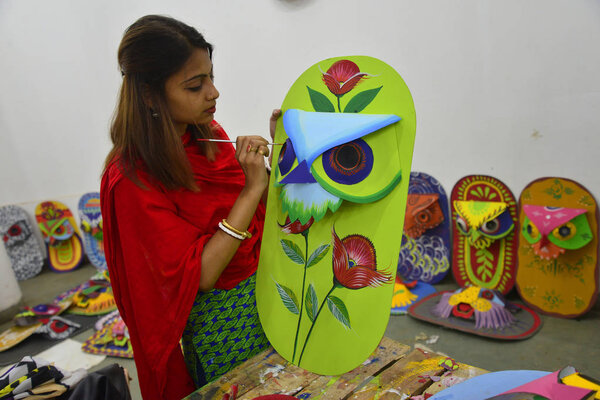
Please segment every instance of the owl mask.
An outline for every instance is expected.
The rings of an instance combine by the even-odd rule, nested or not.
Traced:
[[[505,294],[509,292],[514,284],[516,269],[515,254],[517,245],[515,232],[516,220],[516,202],[512,193],[502,182],[492,177],[480,175],[473,175],[462,178],[454,187],[451,198],[453,208],[452,219],[453,241],[452,264],[454,278],[460,286],[472,285],[490,289],[496,289]]]
[[[99,270],[107,270],[103,241],[102,218],[100,207],[100,195],[96,192],[84,194],[80,199],[78,207],[83,234],[84,248],[89,261]]]
[[[4,245],[11,262],[11,266],[15,274],[16,280],[26,280],[40,273],[44,263],[44,258],[43,251],[34,235],[32,235],[32,227],[27,214],[22,208],[14,205],[9,205],[0,208],[0,236],[2,237]]]
[[[275,138],[283,146],[274,149],[271,183],[257,279],[257,305],[264,330],[274,348],[287,360],[313,372],[336,375],[352,369],[365,360],[379,343],[387,324],[398,256],[415,130],[415,113],[411,95],[401,77],[387,64],[371,57],[345,57],[321,61],[304,72],[291,88],[282,105],[283,117],[278,120]]]
[[[404,225],[402,245],[398,262],[398,272],[406,281],[417,280],[424,283],[435,284],[444,278],[450,266],[450,235],[448,201],[444,189],[436,179],[422,172],[411,172]]]
[[[520,211],[519,216],[521,223],[518,257],[517,286],[524,301],[544,313],[565,317],[576,317],[584,313],[594,304],[598,289],[597,236],[598,228],[596,203],[592,195],[578,183],[564,178],[543,178],[529,184],[523,191],[520,198]]]

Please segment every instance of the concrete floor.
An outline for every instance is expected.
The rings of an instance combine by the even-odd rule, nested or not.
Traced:
[[[569,320],[542,316],[543,326],[536,335],[526,340],[510,342],[487,339],[441,327],[417,320],[406,315],[391,317],[385,335],[402,343],[413,346],[425,345],[434,351],[446,354],[461,362],[492,371],[515,369],[529,369],[553,371],[568,365],[573,365],[582,373],[600,379],[600,301],[592,310],[582,318]],[[77,270],[66,274],[57,274],[45,269],[40,275],[20,283],[23,294],[23,304],[31,306],[49,301],[58,294],[88,279],[96,270],[90,265],[85,265]],[[93,368],[92,371],[116,362],[128,370],[133,379],[130,386],[133,400],[141,399],[134,360],[107,357],[103,362]],[[454,289],[458,286],[448,277],[436,287],[438,291]],[[93,334],[93,330],[89,329],[71,338],[83,342]],[[423,334],[429,338],[438,334],[439,338],[436,343],[426,344],[423,339],[415,340]],[[0,320],[0,331],[6,329],[12,322]],[[514,290],[509,300],[518,301]]]

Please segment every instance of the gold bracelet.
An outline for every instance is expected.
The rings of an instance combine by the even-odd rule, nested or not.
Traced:
[[[248,238],[248,239],[252,237],[252,234],[248,231],[243,232],[231,226],[226,220],[227,219],[223,219],[221,222],[225,227],[237,234],[244,237],[244,238]]]

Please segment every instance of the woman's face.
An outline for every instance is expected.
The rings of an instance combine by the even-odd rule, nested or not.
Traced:
[[[205,124],[212,121],[216,110],[216,103],[219,93],[213,83],[213,77],[212,62],[206,49],[195,49],[187,61],[180,70],[168,78],[165,84],[166,101],[173,123],[182,136],[189,124]]]

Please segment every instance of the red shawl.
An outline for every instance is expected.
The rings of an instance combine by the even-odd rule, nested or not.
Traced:
[[[169,191],[152,182],[141,169],[136,172],[147,189],[142,189],[125,176],[115,162],[105,170],[101,185],[101,199],[105,252],[116,303],[129,330],[143,399],[179,399],[191,393],[195,388],[184,362],[179,343],[198,289],[201,271],[201,254],[205,244],[218,228],[218,222],[227,216],[245,182],[244,174],[234,156],[234,147],[228,143],[219,144],[215,161],[211,162],[202,155],[189,132],[182,139],[200,191],[177,190]],[[253,238],[243,241],[237,252],[216,283],[215,288],[230,289],[255,272],[258,262],[265,210],[261,202],[249,228]],[[215,137],[229,139],[222,128],[215,123]]]

